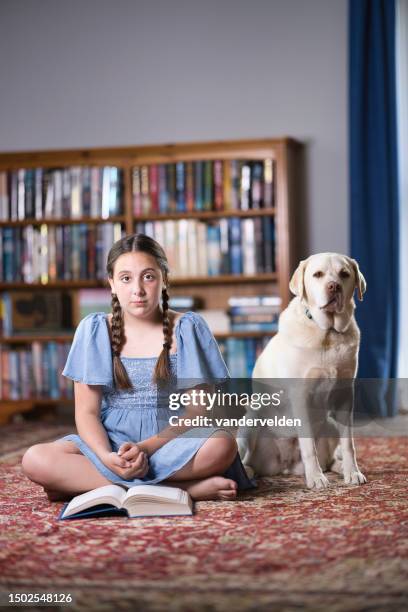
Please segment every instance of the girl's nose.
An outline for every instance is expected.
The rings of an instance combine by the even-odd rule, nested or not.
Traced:
[[[145,293],[145,291],[142,283],[140,282],[136,282],[132,289],[132,293],[136,294],[134,295],[143,296]]]

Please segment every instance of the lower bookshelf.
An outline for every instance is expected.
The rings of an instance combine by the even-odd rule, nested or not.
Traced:
[[[23,335],[16,337],[0,337],[0,362],[2,374],[0,381],[0,425],[7,423],[14,414],[27,412],[36,408],[41,409],[54,408],[60,404],[73,402],[73,384],[60,375],[74,334],[54,335],[49,334],[41,336]],[[274,334],[261,331],[229,331],[215,334],[225,361],[233,378],[250,378],[257,357]],[[44,371],[49,373],[44,378]]]

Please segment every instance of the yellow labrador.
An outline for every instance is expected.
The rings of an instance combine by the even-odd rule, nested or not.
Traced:
[[[301,261],[290,282],[290,290],[296,295],[280,316],[278,333],[272,338],[256,362],[253,374],[253,383],[260,379],[315,379],[317,384],[325,379],[339,383],[339,379],[353,380],[357,371],[360,334],[354,315],[355,304],[353,296],[355,288],[361,301],[366,288],[366,283],[356,261],[347,256],[335,253],[319,253]],[[297,437],[279,438],[279,431],[257,432],[248,428],[238,433],[238,441],[242,460],[248,471],[259,475],[270,476],[280,473],[304,473],[308,488],[323,488],[329,485],[323,470],[343,471],[345,483],[360,484],[367,482],[357,465],[351,427],[352,407],[352,395],[348,395],[346,423],[340,434],[338,427],[333,428],[335,436],[331,437],[327,435],[320,439],[306,433],[308,418],[311,411],[310,394],[301,391],[301,383],[292,397],[292,408],[295,414],[302,417],[302,424]],[[326,413],[331,406],[325,406]]]

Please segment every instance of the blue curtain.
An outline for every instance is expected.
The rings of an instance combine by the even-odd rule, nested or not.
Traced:
[[[373,386],[375,392],[365,404],[364,411],[383,416],[395,413],[395,385],[388,380],[396,377],[398,343],[398,293],[399,271],[397,143],[396,110],[395,41],[395,0],[349,0],[349,131],[350,183],[350,219],[351,255],[360,263],[360,268],[367,280],[367,291],[364,302],[358,304],[356,315],[362,336],[359,363],[359,378],[378,379]]]

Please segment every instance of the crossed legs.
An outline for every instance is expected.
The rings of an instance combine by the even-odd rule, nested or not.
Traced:
[[[97,469],[88,458],[83,455],[73,442],[66,440],[55,441],[55,442],[38,444],[29,448],[23,456],[22,465],[25,475],[31,480],[43,486],[50,500],[57,500],[70,498],[76,495],[111,483]],[[171,475],[163,484],[186,489],[195,500],[212,499],[232,500],[236,497],[237,485],[235,481],[220,476],[232,463],[237,452],[237,446],[234,438],[229,434],[220,436],[215,434],[208,438],[189,462],[179,470]]]

